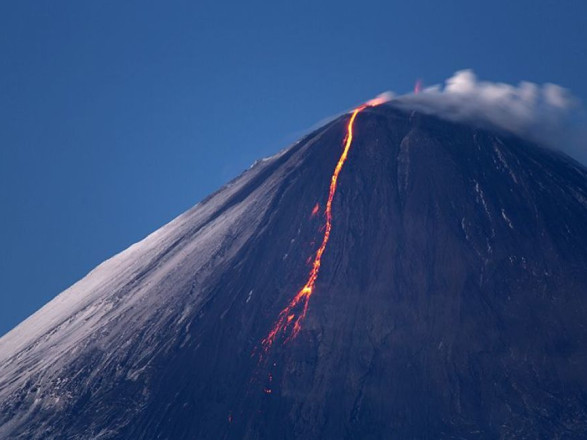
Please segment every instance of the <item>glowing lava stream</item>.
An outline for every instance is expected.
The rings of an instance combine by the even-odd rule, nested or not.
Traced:
[[[325,216],[326,222],[324,228],[324,235],[320,246],[316,252],[312,265],[312,268],[306,283],[284,309],[280,313],[276,322],[270,332],[262,341],[263,353],[269,350],[280,333],[285,335],[289,332],[292,332],[286,338],[284,343],[296,337],[301,328],[301,321],[305,318],[308,308],[310,298],[314,290],[321,264],[321,260],[329,240],[332,227],[332,204],[334,196],[336,192],[338,179],[340,173],[347,158],[353,139],[353,133],[354,123],[358,113],[366,108],[378,105],[386,101],[381,98],[376,98],[354,109],[347,124],[347,133],[343,142],[344,146],[343,151],[334,170],[331,180],[328,198],[325,210]]]

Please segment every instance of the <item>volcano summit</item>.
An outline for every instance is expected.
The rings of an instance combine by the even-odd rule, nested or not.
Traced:
[[[258,162],[232,182],[148,237],[104,263],[0,339],[0,438],[12,439],[470,439],[587,438],[587,169],[575,160],[509,133],[447,120],[391,103],[366,105],[319,128],[277,155]]]

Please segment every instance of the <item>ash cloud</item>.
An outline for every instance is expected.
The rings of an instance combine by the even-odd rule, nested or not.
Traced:
[[[512,133],[526,139],[564,152],[582,163],[587,165],[587,118],[578,100],[571,95],[569,91],[557,85],[548,83],[540,85],[529,82],[523,82],[516,86],[508,84],[480,81],[472,70],[463,70],[457,72],[442,85],[437,85],[423,89],[420,93],[400,96],[392,100],[392,105],[408,108],[454,121],[470,123],[483,127]]]

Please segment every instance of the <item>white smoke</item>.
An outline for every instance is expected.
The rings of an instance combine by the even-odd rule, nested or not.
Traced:
[[[426,88],[419,93],[400,96],[391,101],[398,105],[454,121],[471,123],[485,127],[512,133],[528,140],[561,150],[583,163],[587,165],[587,120],[579,102],[566,89],[554,84],[539,85],[528,82],[522,82],[517,86],[501,83],[479,81],[472,70],[463,70],[457,72],[443,84]]]

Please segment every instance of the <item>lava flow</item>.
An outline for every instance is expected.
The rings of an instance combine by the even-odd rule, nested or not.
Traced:
[[[267,352],[280,334],[285,336],[285,342],[295,338],[301,328],[301,323],[307,312],[310,298],[314,290],[321,264],[322,257],[324,253],[330,237],[332,226],[332,203],[337,187],[338,178],[348,155],[353,139],[353,133],[354,123],[358,113],[368,107],[376,106],[386,101],[382,98],[376,98],[353,110],[347,125],[347,132],[343,143],[344,147],[332,176],[325,211],[324,235],[320,246],[316,252],[313,260],[312,267],[307,281],[285,308],[281,311],[276,322],[270,332],[262,341],[263,352]]]

